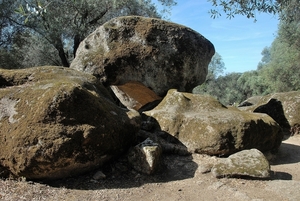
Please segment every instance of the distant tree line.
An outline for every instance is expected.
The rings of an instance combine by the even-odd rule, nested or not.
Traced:
[[[265,47],[262,51],[262,58],[258,65],[256,70],[243,73],[231,73],[223,75],[214,74],[215,71],[209,70],[209,75],[205,83],[195,88],[193,93],[206,93],[214,96],[220,100],[224,104],[229,104],[238,103],[252,96],[264,95],[276,92],[284,92],[296,90],[300,90],[300,18],[295,18],[293,19],[285,17],[281,17],[278,27],[277,35],[270,47]],[[224,68],[221,56],[216,54],[212,59],[209,69]],[[289,10],[286,10],[282,13],[286,16],[290,16]],[[212,72],[214,76],[210,75]],[[216,60],[220,60],[217,63]]]

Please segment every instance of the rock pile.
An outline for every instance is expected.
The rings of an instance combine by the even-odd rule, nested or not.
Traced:
[[[267,177],[269,171],[267,161],[263,159],[261,152],[278,150],[284,135],[279,127],[300,125],[297,118],[299,113],[299,92],[291,92],[288,100],[278,95],[262,98],[260,105],[250,106],[244,111],[231,107],[226,107],[210,96],[187,93],[205,80],[208,64],[214,53],[214,46],[200,34],[186,27],[158,19],[130,16],[113,19],[100,27],[82,42],[77,52],[77,56],[69,69],[60,67],[39,67],[20,70],[0,70],[0,140],[1,144],[0,161],[0,176],[6,176],[10,173],[18,177],[22,176],[31,179],[55,179],[73,176],[98,169],[97,173],[93,175],[94,180],[106,179],[106,175],[99,169],[109,161],[125,154],[125,159],[136,171],[153,175],[163,164],[163,154],[189,155],[195,153],[227,157],[212,168],[213,174],[218,177],[233,175],[260,177]],[[241,166],[246,163],[242,169],[226,167]],[[271,112],[275,106],[277,112]]]

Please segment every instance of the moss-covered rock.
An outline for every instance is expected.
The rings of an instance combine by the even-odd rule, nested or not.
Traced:
[[[0,164],[11,171],[15,176],[22,176],[32,179],[53,179],[66,177],[82,173],[98,167],[110,159],[120,154],[128,149],[134,141],[139,127],[139,114],[123,110],[116,106],[106,89],[94,76],[66,68],[58,67],[38,67],[20,70],[0,70],[0,137],[1,143]]]
[[[71,68],[90,73],[95,75],[103,82],[108,85],[121,85],[130,81],[138,81],[151,88],[154,92],[160,96],[164,96],[170,88],[176,88],[182,91],[190,91],[196,86],[204,82],[206,78],[208,65],[215,52],[213,44],[200,34],[189,28],[173,23],[159,19],[136,16],[127,16],[112,19],[101,26],[85,39],[78,48],[76,57],[72,63]]]
[[[132,148],[129,152],[128,155],[128,160],[132,167],[136,170],[142,173],[150,175],[156,172],[161,166],[162,160],[161,162],[162,154],[162,149],[159,144],[154,142],[149,138],[146,139],[146,140]]]
[[[186,93],[182,93],[175,90],[170,90],[166,96],[157,107],[150,111],[144,112],[147,116],[153,117],[157,122],[160,129],[178,138],[184,145],[188,147],[190,151],[212,155],[228,155],[246,149],[256,148],[262,151],[277,150],[282,142],[283,135],[279,126],[272,118],[265,114],[254,113],[241,111],[233,107],[226,107],[211,96]]]
[[[300,91],[292,91],[290,92],[275,93],[260,97],[258,100],[256,100],[251,106],[245,107],[240,107],[241,110],[253,112],[265,113],[272,117],[280,125],[283,130],[287,132],[291,132],[291,134],[300,134]],[[251,102],[247,100],[243,102]],[[250,100],[253,98],[249,98]]]
[[[259,150],[255,149],[250,149],[252,150],[244,150],[229,156],[228,158],[223,158],[219,159],[217,163],[213,166],[211,171],[214,176],[218,178],[223,177],[237,177],[244,176],[258,178],[269,178],[270,176],[270,166],[268,161],[264,155]]]

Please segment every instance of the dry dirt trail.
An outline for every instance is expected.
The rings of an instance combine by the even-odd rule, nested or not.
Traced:
[[[293,136],[283,142],[279,152],[272,160],[271,164],[272,176],[269,180],[256,180],[229,178],[217,179],[213,177],[211,173],[201,174],[207,164],[212,163],[215,159],[207,156],[195,154],[189,157],[169,156],[165,158],[167,162],[162,173],[148,177],[128,169],[122,160],[111,166],[104,168],[103,171],[107,176],[106,180],[98,181],[91,180],[92,174],[74,178],[57,181],[46,184],[32,182],[8,180],[0,180],[0,200],[74,200],[82,201],[85,200],[114,200],[125,201],[140,200],[147,201],[154,200],[173,201],[178,200],[182,201],[205,200],[221,200],[228,201],[241,200],[264,201],[268,200],[285,201],[291,200],[296,201],[300,200],[300,136]]]

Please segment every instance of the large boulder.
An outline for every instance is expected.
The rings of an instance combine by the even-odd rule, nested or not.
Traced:
[[[251,105],[247,107],[239,107],[239,109],[246,111],[261,113],[265,113],[272,117],[281,127],[284,131],[289,132],[289,131],[293,134],[300,134],[300,91],[290,91],[292,92],[273,93],[259,98]],[[249,102],[254,98],[250,98],[243,102]]]
[[[228,155],[246,149],[256,148],[263,152],[271,150],[277,151],[283,138],[283,135],[279,126],[271,117],[265,114],[254,113],[241,111],[233,107],[228,108],[224,106],[211,96],[186,93],[182,93],[175,90],[170,90],[166,96],[158,106],[152,110],[144,112],[144,114],[154,118],[157,122],[160,129],[176,137],[191,151],[198,153],[213,155]]]
[[[129,81],[138,81],[151,88],[154,92],[160,96],[164,96],[170,88],[175,88],[181,91],[191,91],[196,86],[204,82],[206,78],[208,65],[215,51],[211,42],[198,33],[191,29],[183,26],[159,19],[134,16],[128,16],[115,18],[107,22],[98,28],[81,43],[78,49],[74,60],[71,64],[71,68],[93,74],[107,85],[121,85]]]
[[[113,101],[105,87],[94,76],[67,68],[57,67],[40,67],[21,70],[0,70],[0,139],[1,143],[0,164],[16,176],[23,176],[30,179],[56,179],[71,176],[89,171],[100,166],[110,159],[128,150],[136,138],[136,134],[139,129],[139,114],[135,111],[130,111],[119,108]]]

